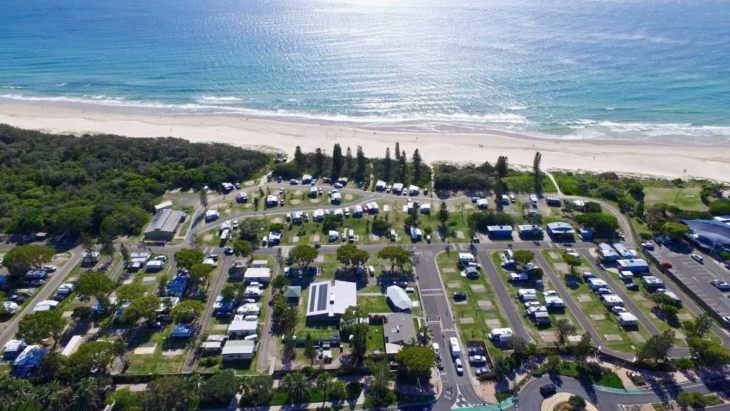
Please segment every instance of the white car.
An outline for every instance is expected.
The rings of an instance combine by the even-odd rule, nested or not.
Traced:
[[[53,265],[45,265],[44,267],[43,265],[43,270],[47,272],[48,273],[52,273],[56,271],[57,269],[57,267]],[[2,260],[0,260],[0,264],[2,264]]]
[[[697,254],[693,254],[695,253],[691,254],[690,253],[690,257],[696,261],[700,263],[703,263],[704,261],[703,257]]]
[[[611,310],[613,313],[619,315],[617,314],[628,312],[628,311],[626,308],[618,306],[615,306],[611,308]]]
[[[458,357],[455,361],[455,365],[457,374],[462,375],[463,373],[463,366],[461,361]]]
[[[723,291],[730,291],[730,284],[723,280],[711,280],[710,283],[720,290]]]

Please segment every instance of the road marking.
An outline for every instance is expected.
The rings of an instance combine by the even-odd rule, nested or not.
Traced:
[[[693,276],[691,277],[697,282],[699,282],[699,280],[697,280],[697,278]]]

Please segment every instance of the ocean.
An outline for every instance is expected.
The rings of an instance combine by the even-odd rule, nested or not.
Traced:
[[[602,0],[598,1],[466,0],[139,0],[0,0],[0,97],[55,102],[79,102],[109,106],[157,109],[178,113],[217,113],[355,122],[364,127],[433,131],[495,129],[552,137],[713,142],[730,142],[730,1]]]

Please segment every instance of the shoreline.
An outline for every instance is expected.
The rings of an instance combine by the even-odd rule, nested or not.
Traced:
[[[306,121],[285,117],[262,118],[237,114],[172,114],[162,109],[105,106],[82,103],[28,101],[0,98],[0,122],[17,127],[59,134],[116,134],[131,137],[178,137],[197,142],[218,142],[258,148],[273,148],[292,154],[298,144],[305,153],[320,147],[327,153],[337,141],[345,148],[361,146],[368,157],[383,157],[387,146],[392,148],[397,141],[410,158],[416,148],[426,162],[480,163],[487,161],[494,163],[499,155],[506,155],[513,166],[531,167],[535,151],[543,153],[542,169],[602,172],[669,178],[701,178],[725,182],[730,181],[730,145],[714,143],[702,144],[677,141],[645,141],[551,138],[506,131],[489,130],[477,132],[453,130],[436,133],[421,131],[396,131],[389,129],[367,128],[365,123],[323,121]]]

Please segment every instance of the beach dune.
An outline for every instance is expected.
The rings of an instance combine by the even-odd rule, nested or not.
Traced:
[[[314,151],[317,147],[330,152],[334,143],[354,149],[360,145],[369,157],[383,157],[386,147],[398,142],[410,157],[417,147],[426,162],[495,162],[498,156],[506,155],[512,165],[530,167],[536,150],[543,154],[542,167],[548,170],[579,170],[596,172],[613,171],[620,173],[673,178],[705,178],[720,181],[730,181],[730,145],[667,144],[625,141],[567,140],[539,138],[504,132],[472,133],[434,133],[378,131],[350,126],[291,122],[239,116],[152,113],[89,105],[63,106],[37,102],[20,102],[4,99],[0,105],[0,122],[17,127],[55,133],[91,134],[108,133],[134,137],[174,136],[197,142],[219,142],[245,146],[275,148],[292,154],[297,144],[305,151]]]

